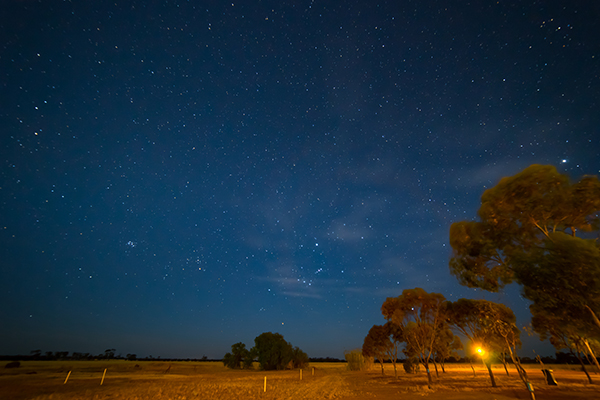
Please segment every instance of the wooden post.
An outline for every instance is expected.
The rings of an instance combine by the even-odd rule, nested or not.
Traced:
[[[68,380],[71,373],[71,371],[69,371],[67,376],[64,382],[64,384],[66,384]]]
[[[301,368],[299,372],[300,380],[302,380],[302,370]]]
[[[267,384],[267,378],[265,375],[264,380],[264,392],[266,392]]]
[[[312,367],[312,376],[314,376],[315,368],[316,367]]]
[[[107,368],[105,368],[102,378],[100,386],[101,385],[103,385],[103,381],[104,381]]]

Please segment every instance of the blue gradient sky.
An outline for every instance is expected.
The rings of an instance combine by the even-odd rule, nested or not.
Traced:
[[[496,295],[461,287],[448,271],[450,223],[475,217],[482,191],[533,163],[554,165],[574,178],[600,172],[600,37],[597,33],[600,7],[596,2],[479,2],[471,5],[448,1],[365,2],[361,1],[277,1],[201,2],[197,1],[41,2],[8,0],[0,4],[0,127],[0,322],[0,354],[28,354],[32,349],[100,353],[109,348],[142,356],[221,358],[236,341],[252,346],[254,337],[265,331],[277,332],[313,357],[343,357],[343,352],[360,346],[371,325],[384,322],[379,309],[385,298],[415,287],[444,294],[450,300],[465,296],[503,302],[515,310],[521,326],[528,323],[529,311],[516,286]],[[551,346],[525,337],[522,354],[553,353]]]

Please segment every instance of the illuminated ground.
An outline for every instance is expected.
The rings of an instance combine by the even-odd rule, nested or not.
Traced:
[[[299,371],[232,371],[215,362],[160,362],[96,361],[86,362],[63,361],[59,362],[23,362],[20,369],[2,369],[0,373],[0,399],[100,399],[275,399],[339,399],[386,398],[419,399],[426,398],[443,400],[466,399],[528,399],[529,395],[512,368],[508,377],[501,365],[493,366],[498,388],[491,388],[487,372],[479,364],[475,369],[475,377],[469,365],[451,365],[446,367],[447,372],[435,378],[433,388],[428,390],[426,374],[409,375],[400,370],[398,380],[394,379],[392,366],[386,364],[386,375],[382,376],[379,369],[363,372],[347,372],[344,364],[330,363],[316,363],[302,372],[302,381]],[[532,365],[527,368],[538,399],[569,399],[600,398],[600,385],[589,385],[583,373],[573,366],[550,366],[560,386],[552,387],[546,384],[539,366]],[[100,384],[105,367],[107,371],[102,387]],[[600,382],[600,375],[593,373],[592,378]],[[267,377],[267,392],[264,391],[264,381]],[[63,383],[71,370],[68,382]]]

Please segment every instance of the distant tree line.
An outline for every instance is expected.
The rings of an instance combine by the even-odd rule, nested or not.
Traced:
[[[72,360],[76,361],[81,360],[114,360],[147,361],[221,361],[219,360],[209,360],[205,355],[201,358],[188,358],[184,359],[176,358],[163,358],[159,357],[155,358],[151,355],[144,357],[139,357],[135,354],[129,353],[124,356],[120,354],[115,356],[115,349],[108,349],[103,353],[97,354],[77,352],[59,351],[54,352],[50,351],[42,352],[42,350],[32,350],[29,355],[0,355],[0,360],[39,360],[44,361],[67,360]]]
[[[54,351],[56,352],[49,351],[43,352],[39,350],[31,350],[29,358],[35,360],[96,360],[105,359],[103,360],[112,359],[127,359],[134,360],[137,358],[135,354],[128,354],[125,356],[119,355],[115,356],[116,349],[107,349],[102,353],[96,355],[89,353],[75,352],[71,353],[67,351]]]
[[[309,360],[311,362],[346,362],[346,360],[342,359],[335,358],[329,357],[310,357]]]
[[[255,338],[255,346],[248,350],[244,343],[240,342],[232,345],[230,353],[226,353],[223,358],[223,362],[226,367],[234,369],[244,368],[245,369],[252,369],[254,361],[258,362],[261,370],[277,370],[299,368],[307,367],[309,360],[307,354],[297,347],[293,347],[290,343],[285,341],[284,337],[278,333],[265,332]]]
[[[51,358],[46,358],[45,353],[35,358],[31,354],[27,355],[0,355],[0,360],[10,361],[15,360],[31,361],[32,360],[70,360],[77,361],[81,360],[86,361],[100,360],[102,359],[88,353],[68,352],[58,352],[61,353],[67,353],[67,357],[55,358],[54,354]],[[539,360],[528,357],[521,357],[521,363],[525,364],[530,363],[535,363],[541,361],[548,364],[578,364],[579,362],[576,356],[571,353],[561,352],[557,352],[555,356],[542,356]],[[155,358],[151,356],[145,357],[138,357],[134,354],[127,354],[136,358],[129,358],[129,360],[142,361],[185,361],[190,362],[205,361],[222,362],[222,359],[210,359],[205,356],[198,358]],[[311,357],[308,361],[312,363],[329,362],[347,362],[347,360],[330,357]],[[449,363],[468,363],[472,361],[467,357],[452,356],[446,360]],[[396,361],[401,364],[406,360],[404,358],[400,358]],[[128,359],[127,357],[115,356],[115,359]],[[382,363],[391,363],[389,359],[384,359]]]

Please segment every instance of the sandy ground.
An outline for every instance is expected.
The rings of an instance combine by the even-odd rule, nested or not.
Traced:
[[[302,371],[302,381],[299,371],[234,371],[224,368],[221,363],[201,362],[157,362],[99,361],[83,362],[63,361],[59,362],[23,362],[21,369],[0,369],[0,399],[22,400],[79,399],[117,400],[122,399],[273,399],[339,399],[344,400],[367,399],[399,399],[408,400],[425,398],[439,400],[472,399],[492,400],[517,399],[530,399],[529,394],[514,369],[509,369],[510,376],[506,375],[503,367],[499,365],[493,367],[497,388],[492,388],[488,372],[481,366],[476,366],[475,375],[468,365],[448,365],[445,373],[439,372],[439,377],[434,376],[432,388],[428,388],[426,373],[406,374],[401,367],[396,380],[391,365],[386,364],[385,376],[380,369],[358,372],[347,371],[342,363],[314,363],[314,375],[311,367]],[[584,373],[571,366],[547,366],[553,369],[558,386],[548,386],[538,364],[527,367],[537,400],[574,399],[600,399],[600,374],[591,373],[595,383],[590,385]],[[100,384],[105,368],[107,372],[104,381]],[[267,377],[267,390],[264,392],[264,381]],[[69,380],[64,383],[70,370]]]

